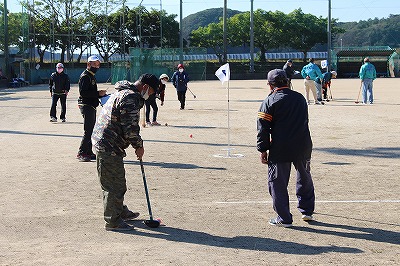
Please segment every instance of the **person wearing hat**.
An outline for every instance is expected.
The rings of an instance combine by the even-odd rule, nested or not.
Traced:
[[[64,66],[61,62],[56,65],[56,71],[51,74],[49,81],[49,85],[50,93],[52,100],[50,111],[50,122],[57,122],[56,109],[58,100],[60,100],[61,106],[61,111],[60,118],[62,122],[66,122],[66,102],[67,96],[70,90],[70,80],[68,75],[64,71]]]
[[[331,80],[332,78],[336,78],[337,76],[337,72],[335,71],[328,71],[323,74],[322,85],[322,90],[323,100],[329,102],[328,96],[327,94],[329,88],[330,90]],[[332,94],[331,97],[332,99]]]
[[[314,103],[319,105],[324,104],[322,101],[322,97],[321,88],[320,84],[323,77],[321,71],[318,66],[318,65],[314,63],[314,58],[310,58],[309,60],[309,64],[305,65],[302,69],[301,74],[304,79],[305,96],[308,103],[309,104],[310,103],[309,99],[309,95],[310,89],[312,93],[314,98]]]
[[[172,82],[175,88],[176,88],[178,99],[180,103],[180,110],[183,110],[185,107],[185,103],[187,87],[187,83],[189,82],[189,77],[187,73],[184,69],[184,68],[183,64],[178,64],[177,69],[174,73],[171,79]]]
[[[155,94],[151,95],[145,102],[146,109],[145,113],[146,125],[149,126],[158,126],[160,125],[157,121],[158,108],[156,100],[158,97],[161,101],[161,106],[162,106],[164,102],[166,83],[169,79],[168,75],[164,74],[162,74],[159,78],[159,85]],[[150,108],[154,109],[153,110],[153,113],[152,122],[150,122]]]
[[[291,80],[295,73],[295,71],[293,67],[293,62],[290,58],[285,64],[283,67],[283,69],[285,72],[288,79],[288,84],[289,88],[292,88]]]
[[[95,155],[92,150],[92,146],[91,137],[96,120],[96,109],[99,104],[99,98],[106,95],[106,90],[97,90],[97,82],[95,77],[95,73],[97,72],[100,67],[100,61],[99,56],[93,55],[88,58],[87,67],[80,76],[78,83],[79,87],[79,92],[78,105],[82,116],[84,120],[84,132],[78,152],[77,159],[82,162],[88,162],[95,159]]]
[[[359,72],[359,76],[361,80],[362,86],[362,94],[363,104],[373,104],[373,82],[376,78],[376,71],[375,67],[370,61],[369,57],[364,58],[364,63],[361,67]]]
[[[312,221],[315,204],[314,188],[310,170],[310,161],[312,149],[312,142],[308,125],[308,106],[302,94],[288,88],[285,70],[275,69],[267,73],[268,85],[270,89],[270,94],[263,102],[258,112],[257,125],[258,132],[257,137],[257,149],[260,153],[261,164],[268,164],[268,184],[274,210],[276,211],[277,217],[268,221],[271,225],[287,227],[292,226],[293,219],[289,207],[288,185],[291,171],[291,163],[295,168],[297,173],[296,188],[296,193],[298,201],[297,209],[301,212],[303,221]]]
[[[115,85],[116,92],[112,94],[103,107],[95,125],[92,136],[92,141],[96,151],[96,158],[98,175],[103,193],[103,197],[105,228],[108,231],[120,231],[134,229],[124,221],[138,217],[139,213],[130,211],[127,206],[123,204],[125,194],[127,190],[123,158],[126,154],[125,150],[131,145],[134,149],[138,160],[141,160],[144,154],[144,149],[142,137],[140,135],[140,128],[139,124],[140,110],[143,106],[145,101],[155,93],[159,85],[159,79],[152,74],[142,74],[136,82],[132,83],[126,80],[118,81]]]

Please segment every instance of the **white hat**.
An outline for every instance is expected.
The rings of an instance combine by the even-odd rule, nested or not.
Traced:
[[[335,71],[331,71],[332,76],[336,77],[337,76],[337,72]]]
[[[168,78],[166,79],[169,80],[169,76],[166,74],[161,74],[159,78],[160,79]]]
[[[64,65],[62,63],[58,63],[56,66],[56,68],[64,68]]]
[[[93,62],[98,61],[100,62],[100,60],[98,56],[97,55],[93,55],[89,57],[87,61],[89,62]]]

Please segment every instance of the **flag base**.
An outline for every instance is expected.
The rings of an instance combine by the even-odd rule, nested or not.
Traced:
[[[235,154],[231,153],[231,150],[235,149],[233,148],[226,148],[228,149],[223,149],[221,150],[225,150],[228,152],[225,154],[217,154],[213,155],[214,157],[219,158],[242,158],[245,156],[242,154]]]

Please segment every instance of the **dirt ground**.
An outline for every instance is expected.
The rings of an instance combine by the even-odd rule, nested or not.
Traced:
[[[228,90],[219,81],[191,82],[190,87],[197,98],[187,93],[187,110],[180,111],[174,87],[168,83],[165,104],[160,109],[158,119],[164,126],[143,128],[141,134],[145,142],[145,168],[154,216],[161,218],[165,226],[155,229],[147,228],[140,220],[132,222],[136,229],[128,233],[108,232],[104,230],[101,191],[94,162],[80,163],[75,158],[83,131],[82,119],[77,106],[77,84],[73,85],[67,103],[67,123],[49,123],[49,111],[51,101],[47,86],[43,85],[0,90],[0,172],[1,182],[0,205],[0,265],[273,265],[394,265],[399,263],[400,253],[400,139],[400,91],[398,79],[380,78],[374,82],[374,105],[355,104],[360,84],[358,79],[339,79],[332,82],[333,100],[324,106],[309,105],[310,127],[314,145],[312,161],[312,172],[317,196],[315,222],[311,224],[304,223],[296,207],[293,178],[289,186],[294,224],[293,228],[281,228],[268,225],[268,219],[275,217],[267,187],[267,168],[259,162],[259,155],[255,148],[257,110],[267,94],[265,81],[229,81],[230,114],[228,131]],[[149,219],[140,168],[135,158],[133,149],[129,149],[125,158],[128,189],[124,201],[130,208],[141,213],[140,219]],[[242,158],[222,158],[214,155],[227,155],[228,138],[232,149],[230,155],[241,154]],[[294,88],[303,94],[302,80],[294,80]],[[113,91],[113,86],[101,83],[100,87]]]

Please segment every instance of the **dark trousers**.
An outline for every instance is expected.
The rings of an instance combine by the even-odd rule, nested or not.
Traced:
[[[61,112],[60,119],[65,119],[66,111],[66,100],[67,96],[64,94],[54,94],[53,92],[52,97],[52,102],[50,112],[50,117],[52,117],[57,118],[56,113],[56,109],[58,100],[60,100],[61,106]]]
[[[123,206],[124,196],[127,190],[123,157],[119,156],[114,156],[108,153],[98,152],[96,158],[98,175],[103,193],[104,219],[106,223],[112,226],[116,226],[122,222],[121,214],[127,206]]]
[[[291,168],[291,162],[286,162],[282,163],[268,163],[268,176],[269,192],[272,198],[274,211],[278,214],[277,220],[286,223],[293,223],[292,215],[290,212],[288,191],[287,186],[288,186]],[[303,215],[312,215],[315,207],[315,200],[314,187],[310,171],[310,160],[300,160],[293,163],[297,173],[296,180],[296,194],[298,202],[297,208]]]
[[[93,154],[92,150],[92,146],[91,137],[96,120],[96,108],[93,107],[89,105],[79,105],[79,108],[81,113],[84,120],[84,134],[82,138],[78,153],[78,154],[83,155],[89,155]]]
[[[150,107],[152,107],[153,111],[153,118],[152,122],[158,121],[157,120],[158,107],[156,102],[156,98],[153,99],[145,101],[146,109],[146,122],[150,122]]]
[[[182,109],[186,108],[185,107],[186,91],[177,91],[178,99],[180,102],[180,106],[181,106],[180,108]]]

